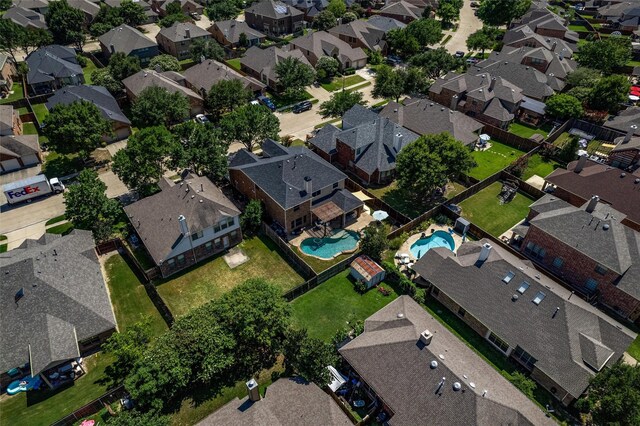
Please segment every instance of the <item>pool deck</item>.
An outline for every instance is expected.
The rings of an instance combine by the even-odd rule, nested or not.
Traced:
[[[351,223],[343,229],[359,232],[366,228],[370,223],[375,221],[372,216],[365,211],[360,215],[356,221]],[[309,233],[305,230],[300,235],[288,241],[291,245],[299,248],[302,241],[308,238],[314,238],[314,236]],[[318,257],[318,259],[327,260],[331,259],[324,259]]]
[[[409,257],[411,263],[415,263],[417,260],[411,253],[410,248],[414,243],[422,237],[423,233],[424,232],[420,232],[413,235],[408,238],[402,245],[396,253],[395,262],[398,265],[400,265],[400,261],[397,257],[401,254],[407,254]],[[447,232],[451,227],[434,224],[432,224],[424,233],[427,237],[436,231],[442,231]],[[463,244],[462,237],[455,232],[451,235],[455,243],[455,247],[453,251],[455,253],[458,247]]]

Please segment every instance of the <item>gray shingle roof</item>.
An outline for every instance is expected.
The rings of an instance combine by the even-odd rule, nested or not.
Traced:
[[[394,413],[388,423],[393,426],[426,424],[443,425],[491,425],[500,424],[523,425],[541,425],[554,424],[549,418],[510,383],[408,296],[401,296],[365,320],[365,332],[340,349],[340,353],[346,360]],[[419,342],[420,334],[428,329],[433,336],[431,343],[426,346]],[[454,391],[452,386],[455,381],[461,384],[461,391]],[[438,365],[434,370],[429,365],[435,359]],[[446,381],[437,393],[443,376]]]
[[[401,29],[406,27],[407,25],[395,19],[378,15],[373,15],[367,21],[369,25],[380,29],[386,33],[393,29]]]
[[[163,29],[157,34],[165,37],[172,42],[179,42],[187,40],[191,40],[210,36],[209,32],[201,28],[190,22],[176,22],[170,27]],[[187,31],[189,31],[189,37],[187,37]]]
[[[277,82],[278,78],[276,72],[276,65],[282,60],[289,57],[296,58],[305,64],[311,66],[309,62],[304,56],[302,52],[298,50],[285,51],[278,47],[273,46],[263,50],[255,45],[247,50],[245,54],[240,61],[242,65],[261,75],[266,76],[268,80]]]
[[[14,121],[14,115],[16,114],[12,105],[0,105],[0,135],[8,135],[13,133]]]
[[[31,359],[31,371],[34,376],[53,364],[79,356],[77,342],[115,328],[116,322],[95,251],[91,232],[74,230],[70,235],[63,237],[47,234],[38,240],[28,240],[18,248],[3,254],[0,258],[0,266],[2,277],[0,284],[1,299],[0,314],[0,326],[3,343],[0,347],[0,370],[5,371],[22,365]],[[22,287],[25,295],[15,302],[14,296]]]
[[[2,19],[8,19],[21,26],[27,28],[35,28],[46,29],[47,26],[44,15],[32,10],[27,9],[19,6],[12,6],[2,15]]]
[[[534,99],[542,99],[554,94],[554,90],[549,84],[551,78],[532,67],[512,62],[503,62],[505,61],[493,62],[484,61],[471,68],[471,72],[476,73],[487,72],[494,77],[501,77],[516,86],[522,89],[523,94]]]
[[[373,50],[380,49],[387,44],[384,40],[385,31],[371,25],[370,25],[368,21],[361,20],[357,20],[348,23],[339,25],[328,30],[330,34],[338,36],[341,35],[355,38],[361,41],[368,49]],[[390,18],[381,18],[395,21]]]
[[[184,78],[198,91],[202,90],[209,91],[213,85],[223,80],[239,80],[244,86],[252,91],[256,91],[264,89],[267,86],[253,78],[245,76],[225,64],[210,59],[204,61],[189,68],[183,72]]]
[[[627,133],[632,125],[636,125],[637,127],[634,133],[635,136],[640,136],[640,107],[634,107],[630,107],[620,112],[615,116],[611,116],[604,122],[603,126],[617,130],[623,133]]]
[[[192,234],[201,231],[218,223],[225,217],[236,217],[241,213],[228,198],[206,177],[199,177],[190,175],[185,178],[184,184],[176,184],[166,179],[163,183],[163,189],[158,193],[129,205],[124,208],[131,223],[140,237],[148,252],[157,264],[161,263],[182,238],[178,221],[180,215],[184,216]]]
[[[305,147],[291,147],[287,148],[274,141],[268,139],[262,144],[263,151],[271,153],[271,156],[259,158],[247,153],[235,157],[243,160],[233,161],[230,165],[230,169],[241,170],[259,187],[284,209],[289,209],[311,198],[311,194],[305,191],[305,178],[310,176],[312,184],[312,192],[328,187],[345,180],[346,175],[322,159]],[[278,150],[283,151],[278,155],[274,155]]]
[[[245,13],[250,13],[275,19],[280,19],[289,16],[294,17],[304,15],[304,13],[293,7],[279,1],[269,0],[262,0],[253,4],[248,8],[246,9]]]
[[[27,84],[34,84],[53,81],[57,78],[63,78],[72,76],[82,74],[82,68],[77,61],[74,49],[58,45],[49,45],[38,49],[29,54],[25,60],[29,67],[27,78]]]
[[[66,105],[78,101],[84,100],[92,103],[98,108],[105,119],[126,124],[130,124],[129,120],[123,113],[114,97],[110,94],[106,88],[100,86],[84,85],[79,86],[67,86],[55,92],[55,94],[47,100],[46,107],[49,111],[59,104]]]
[[[424,8],[421,8],[406,1],[401,0],[389,3],[380,10],[380,14],[385,15],[385,14],[394,15],[413,18],[414,19],[419,19],[422,15]]]
[[[352,108],[345,112],[342,118],[342,129],[346,130],[359,125],[376,120],[379,115],[367,107],[359,104],[355,104]]]
[[[569,300],[570,292],[534,268],[529,261],[522,261],[500,247],[494,245],[487,260],[481,263],[477,262],[482,244],[490,241],[482,240],[478,242],[468,242],[459,247],[456,256],[447,249],[430,249],[412,268],[512,347],[519,346],[536,359],[535,366],[576,398],[580,396],[588,386],[589,380],[595,373],[583,359],[596,364],[601,363],[603,354],[608,350],[614,353],[606,365],[616,362],[634,339],[636,335],[609,318],[580,298],[574,297]],[[595,348],[580,342],[581,334],[590,338],[598,348],[594,355]],[[532,301],[539,291],[546,295],[538,306]],[[501,280],[511,271],[514,276],[507,284]],[[523,282],[527,282],[530,286],[522,293],[517,292]],[[517,300],[512,299],[514,295],[518,295]]]
[[[128,55],[135,50],[157,46],[157,43],[147,37],[138,30],[127,25],[123,25],[112,29],[98,38],[99,42],[108,49],[113,45],[115,52],[121,52]]]
[[[179,84],[173,79],[163,73],[159,73],[153,70],[142,70],[126,78],[122,81],[126,89],[132,92],[137,97],[142,91],[148,87],[161,87],[165,89],[170,93],[180,93],[188,98],[202,100],[201,96],[193,91]]]
[[[213,24],[212,28],[214,27],[220,30],[224,35],[227,41],[233,44],[239,43],[240,39],[240,34],[244,33],[247,37],[248,40],[265,38],[266,36],[262,33],[252,28],[244,21],[230,20],[224,21],[217,21]]]
[[[368,58],[366,54],[360,47],[354,48],[344,41],[334,35],[324,31],[313,32],[301,37],[295,38],[290,42],[292,46],[312,52],[318,58],[325,56],[336,57],[343,65],[347,60],[352,62]]]
[[[40,151],[38,140],[38,135],[10,135],[8,136],[0,136],[0,153],[17,158],[29,155],[36,154]]]

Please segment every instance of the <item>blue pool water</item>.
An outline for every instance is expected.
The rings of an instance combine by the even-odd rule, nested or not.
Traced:
[[[440,230],[436,231],[428,237],[417,240],[410,248],[411,255],[416,258],[421,258],[430,248],[443,247],[447,248],[452,251],[455,249],[455,243],[452,236],[446,231]]]
[[[348,230],[343,230],[329,237],[319,238],[308,238],[302,241],[300,247],[303,253],[325,259],[331,259],[336,255],[346,251],[350,251],[355,249],[360,238],[358,233]]]

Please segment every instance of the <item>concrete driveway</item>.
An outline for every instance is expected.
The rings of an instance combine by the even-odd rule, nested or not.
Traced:
[[[445,47],[449,53],[454,53],[458,51],[468,52],[468,49],[466,45],[466,41],[470,34],[471,34],[482,28],[483,24],[477,16],[473,15],[476,9],[470,8],[471,0],[464,0],[464,4],[460,12],[460,18],[457,31],[453,32],[445,32],[445,34],[452,34],[452,38],[446,43]]]

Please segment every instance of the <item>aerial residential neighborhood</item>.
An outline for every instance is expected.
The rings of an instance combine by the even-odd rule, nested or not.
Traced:
[[[0,236],[0,425],[108,426],[259,425],[640,425],[640,0],[248,0],[4,0],[0,2]]]

